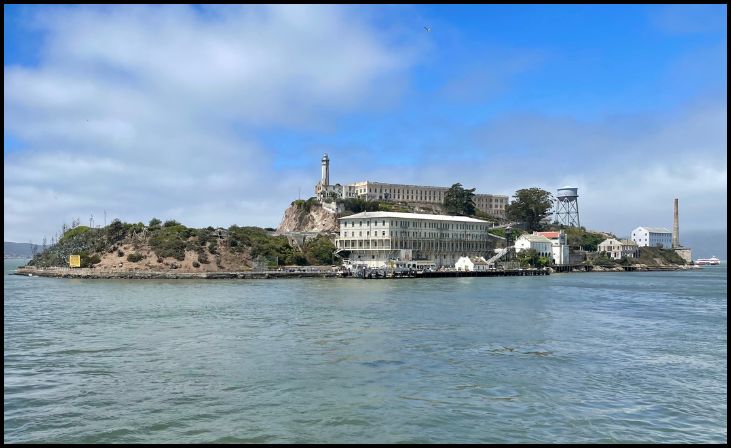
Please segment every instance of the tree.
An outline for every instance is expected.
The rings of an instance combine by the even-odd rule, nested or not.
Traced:
[[[541,230],[541,220],[550,215],[553,202],[553,198],[550,192],[534,187],[533,188],[517,190],[514,196],[514,201],[506,206],[506,213],[509,218],[513,220],[525,223],[528,231]]]
[[[471,216],[475,214],[474,194],[475,188],[469,189],[464,189],[460,183],[454,183],[445,194],[444,199],[444,203],[447,213],[451,214]]]
[[[162,221],[156,218],[152,218],[149,222],[149,226],[150,230],[153,230],[159,228],[162,223]]]

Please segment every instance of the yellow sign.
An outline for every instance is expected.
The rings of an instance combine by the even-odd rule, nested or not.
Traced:
[[[69,266],[72,267],[80,267],[80,255],[70,255],[69,258]]]

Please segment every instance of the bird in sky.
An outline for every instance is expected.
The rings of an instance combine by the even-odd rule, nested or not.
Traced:
[[[424,29],[428,32],[431,32],[431,27],[430,25],[426,25],[425,27],[424,25]]]

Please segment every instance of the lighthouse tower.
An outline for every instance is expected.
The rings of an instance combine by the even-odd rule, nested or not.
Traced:
[[[329,186],[329,159],[327,153],[325,153],[322,158],[322,165],[321,184],[324,188],[325,187]]]

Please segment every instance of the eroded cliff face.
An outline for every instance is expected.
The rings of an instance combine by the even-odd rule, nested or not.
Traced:
[[[339,225],[336,214],[325,209],[319,204],[312,205],[308,210],[306,206],[294,204],[289,207],[285,210],[283,219],[277,230],[278,233],[291,232],[339,232]]]

